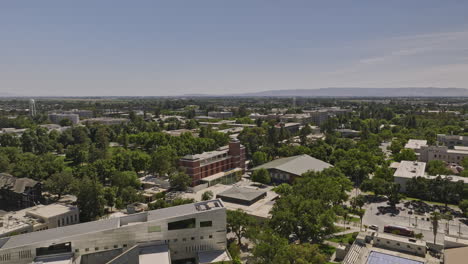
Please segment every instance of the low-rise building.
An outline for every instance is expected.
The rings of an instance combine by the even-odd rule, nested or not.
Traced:
[[[41,183],[32,179],[26,178],[17,178],[9,174],[5,173],[0,173],[0,209],[20,209],[30,207],[40,203],[42,200],[42,187]]]
[[[0,221],[0,237],[4,237],[16,234],[20,234],[44,230],[64,226],[75,224],[79,223],[79,211],[77,206],[57,204],[53,204],[49,205],[40,205],[25,209],[13,212],[10,212],[1,216]]]
[[[230,144],[215,151],[200,153],[202,154],[186,155],[179,160],[179,165],[192,179],[192,186],[198,185],[202,179],[222,172],[226,173],[227,172],[240,167],[242,173],[245,169],[245,161],[246,157],[245,152],[245,148],[238,140],[234,140],[229,143]]]
[[[199,131],[196,129],[178,129],[176,130],[164,130],[163,132],[172,136],[180,136],[185,133],[191,134],[194,137],[198,137]]]
[[[83,123],[92,124],[113,125],[117,125],[126,124],[131,120],[124,118],[115,118],[101,117],[99,118],[92,118],[84,120]]]
[[[415,177],[425,177],[425,170],[426,164],[425,162],[411,161],[402,161],[400,162],[395,162],[391,164],[391,168],[396,169],[394,173],[394,182],[400,185],[400,191],[405,192],[406,190],[406,185],[407,181]]]
[[[330,164],[305,154],[302,155],[294,156],[290,157],[277,159],[261,165],[254,168],[251,170],[255,170],[263,168],[268,170],[270,174],[272,181],[279,183],[283,182],[287,182],[292,183],[296,177],[300,177],[304,173],[310,171],[314,171],[319,172],[327,168],[333,167]]]
[[[207,115],[210,117],[216,118],[219,119],[227,119],[233,117],[233,113],[232,112],[220,111],[209,111]]]
[[[267,196],[267,192],[263,190],[256,188],[240,187],[234,186],[227,190],[216,195],[216,197],[226,202],[234,203],[249,206],[263,198]]]
[[[400,192],[406,192],[406,188],[407,182],[411,179],[415,177],[422,177],[429,180],[435,180],[439,175],[427,175],[425,172],[426,162],[410,161],[401,161],[400,163],[396,162],[392,163],[390,167],[396,169],[394,176],[394,182],[400,184]],[[452,182],[463,182],[464,186],[468,184],[468,178],[454,175],[441,175],[439,176]]]
[[[303,125],[305,125],[311,123],[313,119],[312,118],[309,114],[303,113],[305,114],[286,114],[279,117],[281,122],[286,123],[293,123],[295,122],[300,123]]]
[[[80,121],[79,115],[78,114],[70,113],[52,113],[48,115],[49,120],[53,123],[55,124],[59,124],[62,120],[66,120],[66,119],[70,120],[72,124],[78,124]]]
[[[345,264],[377,264],[390,263],[413,264],[438,264],[443,263],[442,258],[430,254],[425,241],[421,240],[384,233],[372,232],[360,232],[355,241],[349,249],[342,263]]]
[[[418,156],[420,154],[422,146],[423,147],[427,147],[427,140],[409,139],[407,143],[408,144],[405,144],[404,148],[408,149],[412,149]]]
[[[344,128],[340,129],[336,129],[333,131],[340,133],[342,137],[352,138],[353,137],[359,137],[360,135],[360,131],[355,130],[351,129]]]
[[[83,119],[92,118],[94,115],[93,111],[89,110],[73,109],[69,111],[65,111],[62,113],[71,114],[75,114],[79,115],[80,119]]]
[[[452,149],[456,146],[468,146],[468,137],[466,136],[453,135],[437,134],[437,142],[442,145],[446,146],[450,149]]]
[[[21,136],[27,129],[8,128],[4,128],[0,129],[0,134],[11,134],[17,136]]]
[[[428,162],[432,160],[439,160],[443,161],[447,163],[453,163],[460,164],[463,159],[468,156],[468,147],[460,146],[454,146],[453,149],[450,149],[446,146],[424,146],[420,148],[419,157],[419,161]]]
[[[293,134],[297,133],[300,129],[301,125],[301,123],[279,123],[275,125],[275,129],[279,131],[279,130],[284,129],[290,133]]]

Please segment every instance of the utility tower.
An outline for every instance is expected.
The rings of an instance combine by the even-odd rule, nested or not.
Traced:
[[[29,113],[31,117],[35,117],[36,115],[36,108],[35,101],[34,99],[30,99],[29,104]]]

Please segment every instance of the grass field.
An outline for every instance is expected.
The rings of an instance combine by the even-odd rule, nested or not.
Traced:
[[[327,240],[329,241],[337,243],[341,243],[345,244],[350,242],[350,241],[354,242],[355,238],[358,234],[358,232],[353,232],[355,233],[351,233],[334,237],[333,237]]]

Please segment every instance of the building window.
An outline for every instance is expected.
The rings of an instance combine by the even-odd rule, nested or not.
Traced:
[[[186,238],[183,238],[184,243],[186,240]]]
[[[211,235],[209,235],[210,240],[212,238],[214,237]]]
[[[195,237],[191,237],[191,240],[195,240]]]
[[[118,245],[115,245],[112,247],[117,248],[118,248]]]
[[[89,250],[89,248],[85,248],[85,251],[88,252]]]
[[[400,243],[395,244],[398,246],[400,246]]]
[[[79,251],[79,249],[75,249],[75,253],[78,253]]]
[[[211,227],[212,225],[212,221],[201,221],[200,223],[200,227]]]
[[[172,241],[176,242],[178,241],[178,240],[177,238]]]
[[[196,224],[196,222],[195,218],[189,218],[191,219],[187,219],[173,222],[168,223],[168,230],[173,230],[184,229],[195,228]]]
[[[127,244],[123,244],[123,247],[127,247]]]
[[[200,236],[200,240],[203,240],[205,238],[202,236]]]
[[[98,251],[99,249],[99,247],[95,247],[95,251]]]

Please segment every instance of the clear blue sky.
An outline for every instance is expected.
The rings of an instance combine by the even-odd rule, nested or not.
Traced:
[[[259,91],[273,89],[296,89],[334,87],[406,87],[410,86],[457,87],[468,88],[468,1],[444,0],[341,1],[285,0],[281,1],[227,0],[148,1],[92,0],[64,1],[33,0],[29,1],[0,1],[0,92],[21,95],[177,95],[191,93],[211,93],[220,94]]]

